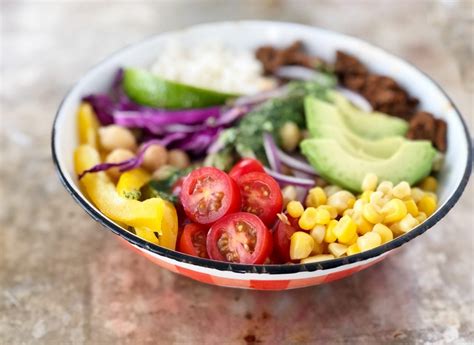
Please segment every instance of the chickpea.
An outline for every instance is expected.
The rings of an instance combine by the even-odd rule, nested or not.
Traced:
[[[106,151],[112,151],[116,149],[127,149],[132,151],[136,151],[136,140],[131,131],[123,127],[116,125],[108,125],[110,126],[101,127],[99,130],[99,136],[101,147]]]
[[[166,163],[168,159],[168,153],[165,147],[158,145],[153,145],[148,148],[145,152],[142,165],[144,168],[151,172],[155,171]]]
[[[168,151],[168,164],[175,167],[179,169],[187,168],[190,164],[190,160],[188,156],[185,151],[178,149],[175,149]]]
[[[126,160],[133,158],[136,155],[131,151],[126,149],[122,149],[120,148],[114,150],[107,155],[105,159],[106,164],[107,163],[119,163]],[[118,168],[112,168],[107,170],[108,175],[113,179],[111,180],[117,181],[121,174],[121,173]]]
[[[174,167],[170,165],[163,165],[154,171],[152,175],[153,179],[158,180],[164,180],[171,176],[177,169]]]
[[[288,121],[281,127],[279,133],[281,140],[282,146],[285,151],[290,152],[294,151],[297,147],[301,139],[301,135],[300,130],[294,122]]]

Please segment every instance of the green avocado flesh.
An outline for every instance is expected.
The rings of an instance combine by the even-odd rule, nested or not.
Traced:
[[[330,99],[335,103],[329,103],[313,97],[309,97],[305,99],[305,109],[308,127],[310,131],[320,124],[333,125],[347,129],[355,134],[368,139],[378,139],[390,136],[404,136],[408,129],[408,123],[404,120],[381,113],[366,113],[356,108],[340,94],[333,91],[327,94]]]
[[[183,108],[200,108],[224,104],[227,99],[238,96],[234,94],[224,93],[183,84],[163,79],[145,70],[128,68],[124,72],[123,87],[125,92],[130,99],[139,104],[153,107],[174,109]]]
[[[355,156],[342,147],[335,139],[329,138],[321,138],[319,139],[306,139],[301,144],[302,151],[321,176],[330,182],[351,190],[355,192],[360,192],[363,179],[367,173],[373,173],[377,175],[380,181],[385,180],[391,181],[395,184],[406,180],[411,186],[429,174],[432,167],[432,162],[435,155],[435,151],[429,141],[405,141],[391,157],[372,161]]]
[[[401,181],[406,181],[413,184],[429,174],[432,168],[432,164],[436,151],[429,141],[412,141],[403,137],[408,129],[408,123],[403,120],[379,113],[367,113],[355,108],[347,99],[332,90],[328,97],[333,104],[310,96],[305,99],[305,113],[307,126],[312,138],[305,140],[301,144],[302,152],[321,175],[325,179],[356,192],[361,191],[361,184],[366,174],[373,173],[379,177],[379,181],[387,180],[397,183]]]

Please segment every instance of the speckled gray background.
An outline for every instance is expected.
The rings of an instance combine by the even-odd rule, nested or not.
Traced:
[[[433,1],[241,1],[7,1],[1,0],[1,43],[0,252],[0,344],[271,344],[468,344],[474,342],[473,192],[472,181],[460,202],[439,225],[380,264],[344,280],[327,285],[285,292],[256,292],[226,289],[204,285],[165,271],[121,246],[111,233],[105,231],[85,214],[60,185],[52,165],[49,146],[51,126],[56,109],[69,87],[94,64],[119,48],[153,34],[202,22],[246,18],[277,19],[312,24],[361,37],[411,61],[443,85],[470,122],[473,111],[473,1]]]

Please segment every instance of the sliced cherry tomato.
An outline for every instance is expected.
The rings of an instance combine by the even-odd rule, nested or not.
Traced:
[[[240,210],[240,194],[237,184],[225,172],[213,167],[203,167],[193,171],[184,179],[180,196],[180,200],[186,214],[193,222],[201,224],[211,224],[226,215]]]
[[[206,240],[208,231],[208,227],[204,225],[194,223],[186,224],[183,231],[179,242],[178,249],[181,252],[191,255],[204,258],[209,258],[207,253]]]
[[[271,226],[275,221],[277,213],[281,212],[283,201],[282,194],[279,185],[272,177],[265,173],[259,172],[251,172],[241,177],[238,182],[242,199],[242,211],[249,212],[257,215],[267,226]]]
[[[271,233],[260,219],[252,213],[239,212],[226,216],[214,224],[210,229],[207,236],[207,249],[210,258],[215,260],[239,263],[252,264],[263,264],[271,252],[272,248],[272,238]]]
[[[258,160],[249,158],[244,158],[235,164],[231,170],[230,169],[229,176],[232,178],[236,181],[238,181],[242,176],[251,172],[264,172],[264,168],[263,166]]]
[[[294,232],[300,230],[298,223],[298,219],[287,216],[286,220],[279,219],[274,227],[273,234],[273,257],[280,259],[281,263],[286,263],[292,261],[290,257],[290,239]]]

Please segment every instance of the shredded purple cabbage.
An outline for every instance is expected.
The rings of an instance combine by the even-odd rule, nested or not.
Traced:
[[[205,152],[208,147],[215,141],[216,141],[222,129],[223,128],[217,127],[212,128],[208,128],[199,132],[194,133],[190,136],[176,144],[176,147],[186,151],[194,153],[196,155],[198,155]]]
[[[83,98],[83,100],[91,104],[99,120],[102,125],[109,125],[114,123],[113,113],[116,107],[116,104],[110,96],[106,94],[93,94]]]
[[[148,148],[154,145],[158,145],[167,146],[173,142],[185,138],[186,134],[182,133],[173,133],[161,139],[153,139],[146,142],[142,145],[138,152],[136,156],[130,159],[121,162],[115,163],[100,163],[89,169],[84,171],[78,176],[79,180],[88,173],[92,173],[96,172],[105,171],[111,168],[118,167],[121,172],[127,171],[132,169],[137,168],[143,163],[144,155]]]
[[[164,109],[158,109],[146,108],[136,111],[123,111],[119,110],[114,112],[113,115],[115,124],[130,128],[146,128],[151,132],[157,134],[163,134],[163,126],[175,124],[185,125],[192,124],[196,124],[218,118],[220,114],[220,107],[209,107],[211,108],[190,109],[173,111]]]

